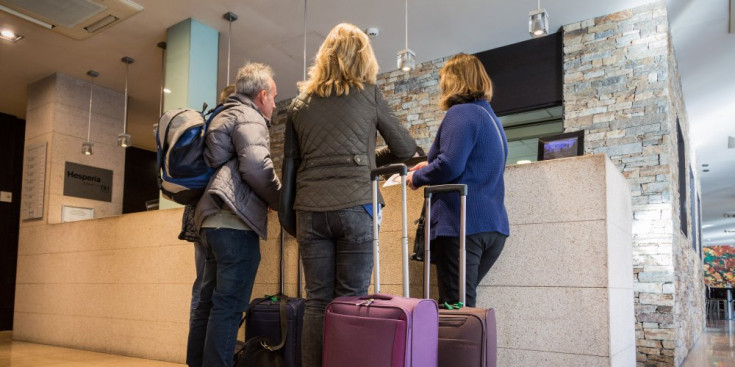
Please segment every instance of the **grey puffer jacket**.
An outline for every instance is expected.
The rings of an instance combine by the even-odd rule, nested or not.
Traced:
[[[219,167],[211,179],[207,188],[196,209],[195,219],[197,228],[201,229],[202,222],[207,216],[217,213],[226,205],[263,239],[267,239],[267,208],[278,208],[281,184],[274,170],[270,154],[269,122],[259,111],[249,97],[236,93],[229,97],[225,104],[233,105],[224,110],[211,121],[206,137],[205,160],[212,167]]]
[[[296,186],[292,210],[321,211],[335,210],[370,203],[372,199],[369,171],[376,167],[376,131],[380,133],[388,146],[379,153],[391,157],[396,161],[404,161],[412,157],[416,150],[416,144],[406,128],[402,126],[378,88],[374,85],[365,85],[363,90],[351,89],[350,95],[323,97],[301,94],[292,102],[287,117],[286,144],[293,144],[284,148],[284,183]],[[294,160],[295,178],[286,170],[290,159]]]

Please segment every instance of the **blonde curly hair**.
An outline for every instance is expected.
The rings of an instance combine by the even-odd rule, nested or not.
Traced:
[[[375,84],[379,67],[368,36],[359,28],[352,24],[342,23],[337,25],[331,30],[316,55],[314,64],[310,67],[308,80],[298,83],[299,92],[307,94],[314,94],[321,97],[327,97],[333,94],[339,95],[348,95],[351,87],[363,89],[365,84]]]

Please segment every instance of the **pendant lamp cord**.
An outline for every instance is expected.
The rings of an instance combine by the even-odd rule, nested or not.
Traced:
[[[87,138],[87,142],[91,141],[90,140],[91,123],[92,105],[93,93],[94,81],[94,77],[90,75],[90,81],[91,83],[90,88],[89,109],[88,131]]]
[[[125,100],[124,109],[123,134],[126,134],[127,119],[128,97],[128,82],[129,64],[130,63],[126,62],[126,66],[125,87],[125,94],[124,98]]]
[[[231,49],[231,38],[232,24],[232,20],[229,20],[228,40],[228,44],[227,65],[227,85],[230,85],[230,69]]]
[[[307,33],[306,35],[307,29],[307,13],[308,5],[307,7],[308,0],[304,0],[304,30],[303,51],[303,80],[306,80],[306,51]]]
[[[408,49],[408,24],[407,26],[408,18],[408,0],[405,0],[405,49]]]

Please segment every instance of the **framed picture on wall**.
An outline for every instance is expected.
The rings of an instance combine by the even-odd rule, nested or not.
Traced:
[[[584,130],[579,131],[539,137],[538,142],[538,161],[547,160],[559,158],[579,156],[583,155],[584,149]]]

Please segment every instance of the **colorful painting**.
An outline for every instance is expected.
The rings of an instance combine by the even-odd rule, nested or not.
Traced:
[[[735,285],[735,246],[712,246],[703,248],[704,259],[703,260],[705,283],[713,287],[726,287],[729,285]]]

